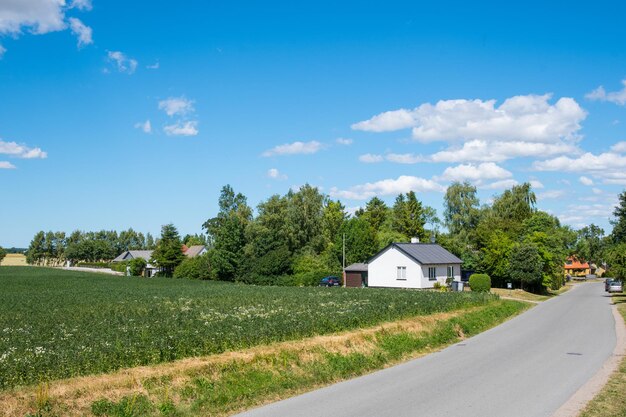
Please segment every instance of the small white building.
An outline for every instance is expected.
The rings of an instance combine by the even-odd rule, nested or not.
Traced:
[[[439,245],[431,243],[392,243],[368,261],[368,287],[418,288],[433,288],[436,281],[442,285],[446,285],[446,280],[449,276],[455,281],[461,281],[461,268],[462,260],[457,257]]]

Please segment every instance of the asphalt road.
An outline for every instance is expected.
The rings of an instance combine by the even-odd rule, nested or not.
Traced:
[[[495,328],[439,352],[403,364],[259,408],[240,415],[248,417],[345,417],[361,417],[446,416],[514,417],[549,416],[598,371],[611,354],[616,344],[615,325],[609,302],[602,283],[585,283],[577,286],[565,294],[540,304],[523,314]]]

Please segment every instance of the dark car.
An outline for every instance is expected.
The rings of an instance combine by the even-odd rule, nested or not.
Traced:
[[[609,278],[608,277],[605,281],[605,291],[608,292],[609,290],[609,286],[610,288],[611,282],[612,280]]]
[[[321,279],[319,285],[323,287],[328,287],[341,286],[341,281],[339,277],[333,276],[329,276]]]

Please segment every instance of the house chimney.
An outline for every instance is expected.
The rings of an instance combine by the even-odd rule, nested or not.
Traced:
[[[414,243],[419,243],[419,238],[415,237],[412,237],[411,239],[411,243],[416,244]]]

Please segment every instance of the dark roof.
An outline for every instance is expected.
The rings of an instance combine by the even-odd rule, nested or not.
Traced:
[[[115,262],[120,262],[136,258],[142,258],[149,262],[151,258],[153,250],[129,250],[131,251],[125,251],[112,261]]]
[[[368,270],[368,264],[366,263],[355,263],[350,265],[345,268],[345,271],[352,272],[367,272]]]
[[[422,265],[427,264],[431,265],[436,264],[461,264],[463,261],[439,245],[438,244],[424,243],[393,243],[373,257],[372,260],[384,252],[390,247],[393,246]]]

